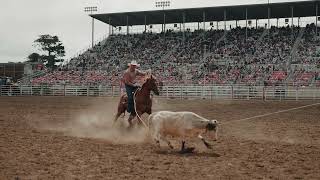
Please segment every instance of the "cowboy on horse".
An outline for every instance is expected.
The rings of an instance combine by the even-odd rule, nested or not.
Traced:
[[[138,70],[138,69],[136,68],[141,66],[135,61],[133,61],[127,65],[130,67],[124,72],[123,79],[125,86],[126,92],[128,99],[128,103],[127,112],[130,113],[135,113],[134,108],[134,104],[133,97],[134,93],[137,89],[141,87],[141,85],[136,82],[136,77],[139,76],[146,76],[147,73]]]
[[[126,111],[131,114],[128,120],[131,128],[132,124],[132,121],[137,115],[141,123],[140,116],[145,113],[151,114],[152,103],[151,94],[151,90],[157,95],[159,95],[159,91],[157,86],[156,79],[151,75],[151,71],[149,72],[142,72],[136,69],[140,65],[135,61],[133,61],[127,65],[130,67],[124,72],[123,81],[125,85],[126,95],[121,96],[120,101],[118,107],[118,111],[115,117],[114,124],[120,116],[122,114]],[[143,85],[138,84],[136,81],[136,76],[141,76],[145,77],[145,81]]]

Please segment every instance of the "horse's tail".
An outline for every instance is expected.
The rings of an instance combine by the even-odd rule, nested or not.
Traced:
[[[118,119],[123,113],[125,117],[126,106],[125,108],[125,106],[126,102],[124,101],[125,95],[122,95],[119,102],[118,106],[117,113],[114,117],[113,122],[113,127],[114,125]]]

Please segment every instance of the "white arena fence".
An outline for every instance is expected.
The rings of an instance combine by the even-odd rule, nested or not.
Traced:
[[[239,100],[249,100],[253,99],[270,100],[320,100],[320,87],[296,87],[284,86],[274,87],[252,86],[202,86],[193,86],[163,86],[160,91],[161,91],[160,97],[164,98],[187,99],[216,99]],[[62,85],[40,86],[20,85],[22,86],[0,86],[0,96],[91,96],[114,97],[120,96],[121,92],[120,88],[117,86],[76,86]]]

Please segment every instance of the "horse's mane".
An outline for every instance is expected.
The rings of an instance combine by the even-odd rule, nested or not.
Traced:
[[[144,83],[142,84],[141,88],[145,88],[143,87],[147,84],[148,80],[151,80],[149,79],[154,78],[153,75],[152,75],[148,76],[148,77],[144,79]]]

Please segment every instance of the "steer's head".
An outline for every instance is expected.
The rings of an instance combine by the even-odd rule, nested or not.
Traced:
[[[208,120],[207,123],[206,127],[206,131],[216,131],[218,125],[218,121],[216,120]]]

